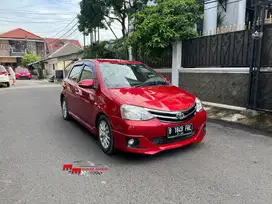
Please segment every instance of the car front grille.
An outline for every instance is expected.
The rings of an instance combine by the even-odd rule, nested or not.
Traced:
[[[22,76],[19,78],[24,79],[28,79],[28,77],[26,76]]]
[[[167,122],[169,123],[173,122],[175,123],[179,122],[183,122],[187,121],[191,119],[195,116],[196,112],[196,104],[194,103],[189,109],[181,111],[173,111],[175,112],[168,111],[164,111],[149,109],[145,109],[151,114],[158,119],[163,122]],[[177,115],[181,113],[183,116],[180,118],[178,118]]]

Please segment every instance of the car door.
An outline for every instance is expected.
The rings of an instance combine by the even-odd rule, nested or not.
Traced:
[[[66,101],[68,106],[69,112],[70,112],[78,117],[79,115],[79,105],[78,103],[80,99],[79,100],[78,89],[78,84],[83,67],[83,63],[79,63],[79,64],[74,65],[69,74],[66,81]]]
[[[81,102],[80,113],[81,117],[84,121],[86,123],[90,126],[93,127],[95,126],[95,117],[97,101],[96,90],[98,81],[96,75],[96,73],[94,65],[90,62],[88,62],[83,68],[81,76],[80,81],[88,79],[92,79],[95,81],[95,85],[94,89],[89,88],[85,88],[79,87],[79,91],[80,93],[79,98],[80,96]]]

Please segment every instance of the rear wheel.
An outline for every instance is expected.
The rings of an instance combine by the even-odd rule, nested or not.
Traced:
[[[70,117],[67,104],[66,100],[63,96],[62,101],[62,115],[64,119],[65,120],[69,120],[70,118]]]
[[[99,119],[97,127],[98,129],[98,138],[100,146],[102,150],[105,154],[110,155],[114,154],[115,150],[114,143],[114,138],[112,134],[112,129],[109,121],[107,117],[103,115],[99,118]]]
[[[8,82],[6,82],[6,86],[9,87],[10,87],[10,83]]]

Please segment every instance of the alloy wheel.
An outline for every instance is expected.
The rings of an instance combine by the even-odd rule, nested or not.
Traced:
[[[62,108],[63,117],[66,119],[68,115],[67,106],[65,99],[64,101],[63,99]]]
[[[111,139],[110,134],[110,130],[109,125],[105,122],[107,121],[102,120],[99,124],[99,139],[103,148],[106,149],[108,149],[110,145],[110,141]]]

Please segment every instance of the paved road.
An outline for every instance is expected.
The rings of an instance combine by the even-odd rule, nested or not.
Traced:
[[[48,86],[52,87],[52,85],[57,86],[55,83],[50,83],[46,80],[17,80],[15,86],[12,85],[9,87],[8,88],[3,85],[0,84],[0,91],[4,91],[17,89],[34,88],[39,88],[48,87]],[[9,83],[12,84],[12,82]]]
[[[144,156],[121,154],[111,157],[106,156],[101,152],[94,139],[86,130],[76,123],[62,120],[59,103],[59,87],[51,85],[35,88],[31,85],[27,85],[27,88],[0,89],[0,204],[61,204],[65,203],[82,204],[86,203],[95,204],[135,204],[145,203],[160,204],[210,204],[214,203],[218,204],[272,204],[272,138],[256,133],[212,123],[208,124],[208,135],[202,144],[190,146],[176,150],[166,152],[153,156]],[[109,165],[109,171],[99,176],[82,176],[70,175],[62,171],[62,164],[71,162],[75,160],[84,160]]]

